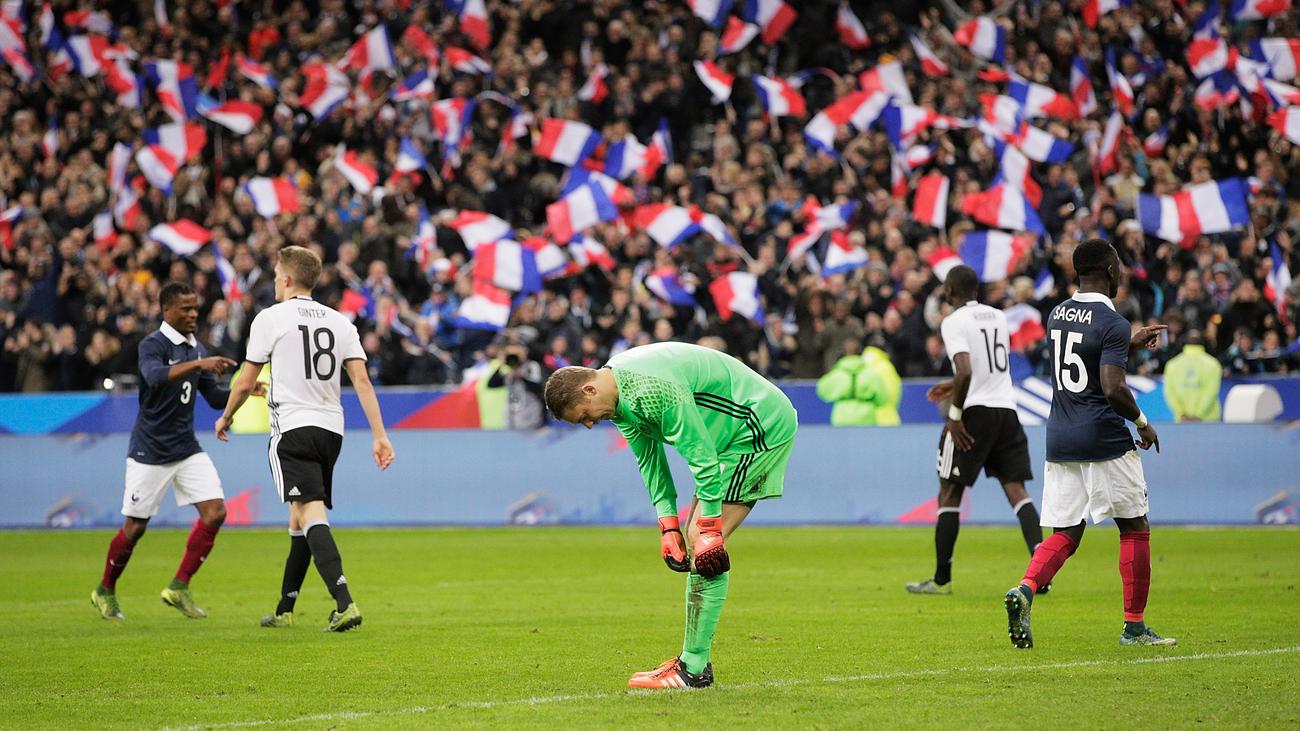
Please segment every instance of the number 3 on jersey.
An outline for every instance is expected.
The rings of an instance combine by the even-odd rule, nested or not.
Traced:
[[[1073,349],[1083,341],[1083,332],[1065,332],[1054,329],[1049,333],[1053,344],[1053,364],[1057,389],[1063,388],[1073,393],[1080,393],[1088,387],[1088,375],[1083,360]],[[1064,347],[1062,344],[1064,334]]]
[[[304,354],[304,375],[307,380],[311,380],[314,374],[317,379],[327,381],[333,378],[337,365],[337,359],[334,354],[335,338],[334,333],[328,328],[318,328],[313,331],[304,325],[299,325],[297,330],[301,331]],[[315,347],[315,352],[311,351],[313,343]],[[322,369],[323,364],[328,366]]]

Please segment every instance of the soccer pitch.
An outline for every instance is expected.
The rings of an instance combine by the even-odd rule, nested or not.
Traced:
[[[0,532],[0,582],[10,593],[0,634],[3,728],[363,728],[496,726],[631,727],[1026,727],[1297,727],[1300,717],[1300,531],[1154,527],[1150,624],[1180,642],[1177,648],[1123,647],[1116,530],[1092,527],[1048,594],[1034,603],[1034,650],[1014,650],[1008,642],[1001,596],[1019,577],[1028,559],[1016,528],[963,527],[957,547],[953,596],[911,596],[902,587],[933,570],[931,529],[862,527],[744,528],[728,542],[733,562],[730,593],[715,643],[716,686],[700,691],[628,692],[624,686],[630,672],[651,668],[680,650],[684,579],[662,566],[656,528],[415,529],[337,529],[347,575],[366,621],[359,630],[337,636],[320,632],[332,604],[313,568],[307,579],[292,630],[262,630],[256,622],[274,607],[288,541],[283,531],[225,530],[192,588],[210,618],[190,621],[158,600],[183,551],[184,531],[152,530],[142,539],[117,590],[127,622],[102,621],[89,604],[112,532]]]

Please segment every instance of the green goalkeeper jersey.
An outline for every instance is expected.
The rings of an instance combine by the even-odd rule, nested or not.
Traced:
[[[609,360],[618,388],[618,400],[613,421],[625,437],[636,458],[651,499],[660,517],[677,514],[677,493],[662,445],[671,443],[683,457],[692,472],[703,517],[719,516],[726,481],[719,455],[753,453],[773,449],[793,439],[797,428],[797,414],[788,398],[777,387],[733,357],[711,349],[684,343],[660,343],[631,348]]]

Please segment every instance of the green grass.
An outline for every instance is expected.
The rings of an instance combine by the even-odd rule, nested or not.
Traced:
[[[256,621],[274,607],[287,540],[283,531],[225,531],[192,589],[211,617],[188,621],[158,599],[183,550],[183,531],[152,530],[138,546],[118,589],[127,622],[104,622],[88,604],[111,532],[0,532],[0,584],[8,593],[0,626],[0,726],[18,728],[146,728],[253,724],[310,728],[481,727],[823,727],[830,728],[1031,726],[1181,728],[1197,725],[1276,728],[1300,726],[1300,534],[1293,530],[1155,528],[1153,584],[1148,614],[1153,627],[1180,640],[1177,648],[1120,647],[1121,597],[1114,527],[1092,528],[1048,595],[1034,604],[1036,649],[1017,652],[1008,643],[1000,595],[1021,575],[1026,559],[1017,529],[964,527],[958,546],[953,597],[908,596],[902,584],[926,576],[933,563],[929,529],[748,527],[733,537],[731,593],[715,644],[716,687],[696,692],[626,693],[625,677],[675,654],[680,646],[683,578],[662,566],[654,529],[461,529],[336,531],[350,582],[366,618],[362,629],[341,636],[321,633],[331,602],[313,568],[291,630],[263,630]]]

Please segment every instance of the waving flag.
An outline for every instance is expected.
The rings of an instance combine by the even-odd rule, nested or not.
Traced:
[[[1065,163],[1073,153],[1074,148],[1072,144],[1025,122],[1013,142],[1028,158],[1037,162],[1052,163]]]
[[[858,91],[847,95],[824,109],[812,118],[804,130],[805,138],[815,146],[832,155],[837,155],[834,144],[837,129],[846,124],[851,124],[860,131],[865,131],[879,116],[890,100],[890,95],[881,91]]]
[[[11,48],[0,51],[0,55],[11,68],[20,82],[24,83],[28,83],[37,77],[38,73],[24,52]]]
[[[1277,107],[1300,105],[1300,89],[1290,85],[1270,79],[1259,79],[1260,85],[1270,104]]]
[[[764,316],[759,296],[758,281],[754,275],[747,272],[735,271],[722,276],[712,281],[708,288],[720,318],[724,322],[737,315],[758,323],[762,322]]]
[[[105,85],[116,94],[116,103],[120,106],[131,109],[138,109],[142,106],[141,99],[142,79],[133,72],[127,60],[121,57],[110,60],[106,59],[102,67]]]
[[[945,229],[950,183],[949,179],[940,173],[932,172],[922,177],[917,183],[913,206],[913,216],[918,222],[941,230]]]
[[[605,271],[611,271],[617,264],[604,245],[591,236],[584,234],[579,234],[567,247],[570,254],[578,270],[584,270],[591,266],[595,266]]]
[[[1004,95],[982,94],[979,99],[983,112],[979,122],[980,129],[990,136],[1005,141],[1011,141],[1022,129],[1023,120],[1019,103],[1011,97]]]
[[[1167,241],[1180,242],[1184,248],[1191,248],[1199,235],[1226,232],[1237,226],[1247,226],[1250,222],[1245,188],[1239,178],[1228,179],[1188,186],[1171,195],[1159,196],[1140,194],[1138,202],[1138,218],[1144,231]]]
[[[444,157],[458,149],[468,134],[475,105],[474,100],[458,98],[440,100],[431,105],[431,119],[435,133],[443,145]]]
[[[1113,49],[1108,51],[1106,65],[1107,75],[1111,91],[1112,101],[1125,117],[1131,116],[1134,110],[1134,93],[1128,81],[1116,67]]]
[[[837,13],[835,25],[842,45],[852,50],[865,50],[871,46],[871,40],[864,26],[846,2],[841,2]]]
[[[768,114],[777,117],[785,116],[802,117],[806,115],[807,111],[803,96],[787,82],[780,78],[772,78],[754,74],[752,78],[764,108]]]
[[[222,289],[223,297],[229,302],[238,301],[242,296],[238,276],[234,267],[226,258],[218,245],[212,244],[211,249],[214,256],[216,265],[216,273]]]
[[[740,15],[745,21],[758,24],[762,30],[762,41],[769,45],[773,45],[783,36],[799,15],[792,6],[781,0],[743,0]]]
[[[661,118],[658,128],[652,137],[650,143],[647,147],[645,160],[640,170],[643,179],[649,181],[653,179],[659,168],[665,164],[672,164],[673,158],[671,137],[666,118]]]
[[[541,121],[540,138],[534,146],[534,153],[541,157],[566,166],[574,166],[592,154],[601,141],[601,135],[584,123],[554,118],[548,118]]]
[[[1130,7],[1133,0],[1085,0],[1085,2],[1082,13],[1085,22],[1089,28],[1095,28],[1101,17],[1121,7]]]
[[[1057,92],[1052,88],[1023,79],[1017,76],[1012,76],[1007,94],[1020,103],[1025,117],[1041,117],[1046,116],[1064,119],[1073,119],[1078,117],[1078,110],[1071,98]]]
[[[466,74],[492,76],[492,67],[487,61],[463,49],[455,47],[447,47],[446,52],[447,60],[455,71]]]
[[[977,57],[999,64],[1005,63],[1005,31],[991,18],[980,16],[968,21],[958,27],[954,34],[956,42],[966,47]]]
[[[902,105],[913,105],[913,99],[905,77],[901,62],[895,61],[889,61],[877,65],[859,75],[859,82],[864,92],[884,92],[893,97],[894,103]]]
[[[40,30],[39,39],[42,48],[49,50],[61,48],[64,40],[63,35],[57,26],[50,2],[43,2],[38,20],[38,26]]]
[[[232,100],[219,104],[209,97],[201,96],[199,100],[198,109],[202,116],[240,135],[245,135],[251,132],[261,118],[263,111],[262,107],[258,104],[237,100]]]
[[[113,207],[113,218],[120,230],[135,231],[143,212],[138,196],[131,188],[127,187],[115,192]]]
[[[711,93],[715,101],[724,103],[728,101],[731,94],[732,86],[734,82],[734,76],[724,72],[713,62],[697,60],[692,64],[701,82]]]
[[[566,256],[563,249],[555,243],[545,238],[538,236],[534,236],[521,243],[532,252],[538,271],[545,280],[564,274],[569,265],[569,260]]]
[[[1097,160],[1097,168],[1102,175],[1117,170],[1118,164],[1119,144],[1125,129],[1123,118],[1117,109],[1111,113],[1103,132],[1098,149]]]
[[[533,250],[525,247],[510,239],[502,239],[497,241],[482,244],[475,250],[473,258],[474,263],[473,278],[476,282],[486,283],[496,287],[516,292],[526,293],[539,291],[542,287],[542,278],[537,266]]]
[[[392,47],[384,25],[381,24],[367,32],[352,45],[341,60],[335,65],[339,69],[356,69],[364,72],[385,71],[396,67],[396,62]]]
[[[963,263],[961,257],[951,249],[944,246],[939,246],[926,257],[927,263],[931,268],[940,282],[944,282],[948,273],[955,267]]]
[[[15,246],[12,230],[13,225],[22,218],[24,214],[24,210],[22,206],[14,206],[0,213],[0,245],[7,250],[13,250]]]
[[[679,278],[676,270],[670,267],[662,267],[649,272],[644,279],[644,286],[661,299],[675,306],[688,307],[695,307],[697,303],[692,292]]]
[[[142,135],[145,144],[136,154],[137,165],[151,185],[165,191],[170,191],[171,181],[184,163],[199,154],[206,143],[207,134],[201,125],[192,123],[180,124],[170,124],[144,131]]]
[[[1265,62],[1270,67],[1270,76],[1280,81],[1286,81],[1296,77],[1300,68],[1300,38],[1289,38],[1273,37],[1255,40],[1250,43],[1251,57],[1256,60]]]
[[[491,214],[478,211],[467,211],[461,210],[448,225],[457,231],[467,248],[473,253],[479,245],[493,242],[505,238],[514,237],[514,231],[507,222]]]
[[[363,194],[369,194],[379,180],[378,170],[364,162],[356,152],[347,150],[344,146],[340,145],[333,163],[335,168],[349,183],[354,189]]]
[[[570,192],[560,199],[546,207],[547,223],[553,236],[557,241],[568,242],[581,232],[598,223],[615,219],[618,215],[618,209],[600,185],[589,182]]]
[[[302,71],[305,81],[303,92],[299,96],[299,105],[309,111],[316,120],[324,119],[347,98],[351,90],[351,83],[345,74],[332,67],[324,64],[309,64],[302,67]]]
[[[811,226],[816,226],[824,230],[847,228],[858,207],[856,200],[838,204],[821,205],[816,197],[809,195],[799,212],[799,217]]]
[[[41,146],[43,154],[47,158],[56,158],[59,150],[59,130],[57,116],[53,114],[50,118],[46,131],[42,138]]]
[[[106,37],[96,34],[76,35],[69,38],[64,47],[68,53],[71,61],[79,74],[87,78],[92,78],[100,73],[103,65],[103,55],[109,44]],[[4,24],[0,22],[0,33],[3,32]]]
[[[271,218],[283,213],[295,213],[301,210],[297,189],[290,180],[283,178],[254,177],[242,186],[251,199],[258,214],[265,218]]]
[[[995,145],[995,151],[1001,150],[999,156],[1000,160],[999,171],[995,177],[992,184],[1006,183],[1022,193],[1030,203],[1036,208],[1041,204],[1042,196],[1042,189],[1033,177],[1029,158],[1015,146],[1000,142]]]
[[[415,261],[422,272],[427,275],[437,271],[440,262],[450,263],[446,258],[436,259],[437,240],[436,229],[425,205],[421,202],[418,209],[418,216],[416,233],[405,253],[406,258]]]
[[[1046,337],[1046,332],[1042,322],[1042,315],[1040,311],[1031,305],[1022,302],[1003,311],[1008,323],[1010,346],[1014,351],[1023,352]]]
[[[1080,116],[1086,117],[1099,109],[1093,86],[1086,61],[1080,56],[1076,55],[1072,61],[1070,83],[1071,98]]]
[[[1287,260],[1276,242],[1269,240],[1270,270],[1264,285],[1264,297],[1274,304],[1279,313],[1286,312],[1285,303],[1287,295],[1287,290],[1292,281],[1292,277]]]
[[[1034,301],[1042,301],[1052,296],[1055,291],[1055,279],[1046,265],[1044,265],[1036,276],[1034,282]]]
[[[434,80],[430,77],[427,70],[423,70],[410,75],[394,86],[390,94],[393,101],[400,102],[423,100],[427,101],[433,98],[435,94]]]
[[[993,282],[1008,278],[1018,265],[1030,248],[1030,242],[1021,237],[999,231],[970,231],[964,234],[960,251],[961,261],[975,270],[981,282]]]
[[[437,46],[427,33],[416,24],[411,24],[406,27],[401,37],[410,43],[413,48],[421,55],[429,66],[436,67],[440,62],[441,54]]]
[[[1143,152],[1149,157],[1159,157],[1163,155],[1168,141],[1169,124],[1167,123],[1143,139]]]
[[[403,136],[400,143],[398,158],[395,165],[395,170],[400,173],[405,173],[421,171],[428,167],[428,163],[424,155],[415,145],[409,137]]]
[[[1292,142],[1300,145],[1300,106],[1277,110],[1268,116],[1268,124]]]
[[[989,226],[1016,231],[1032,231],[1039,234],[1045,234],[1045,228],[1036,211],[1021,192],[1004,183],[983,192],[966,194],[961,205],[961,211],[976,220]]]
[[[1283,14],[1289,12],[1292,8],[1292,0],[1233,0],[1229,12],[1230,19],[1234,22],[1263,19]]]
[[[1241,98],[1239,81],[1234,74],[1226,71],[1219,71],[1202,80],[1194,92],[1194,101],[1196,105],[1208,110],[1212,110],[1238,102]]]
[[[174,121],[181,122],[197,115],[199,90],[192,67],[187,64],[169,60],[161,60],[144,64],[146,76],[155,88],[155,92],[162,106]]]
[[[942,115],[929,108],[907,104],[898,104],[890,103],[881,113],[880,122],[896,148],[902,151],[912,139],[931,126],[942,129],[948,129],[967,125],[963,121],[946,115]]]
[[[96,215],[92,221],[93,240],[100,251],[107,251],[117,244],[118,238],[118,233],[113,223],[113,217],[111,212],[106,211]]]
[[[903,157],[904,166],[909,170],[915,170],[924,165],[932,161],[936,156],[938,145],[937,143],[932,143],[928,145],[914,145],[908,148]]]
[[[577,99],[595,104],[601,104],[608,95],[608,87],[606,81],[609,72],[605,64],[597,64],[592,70],[586,81],[577,93]]]
[[[165,246],[178,256],[188,256],[195,253],[212,238],[212,233],[196,223],[188,219],[181,219],[172,223],[155,225],[148,233],[149,238]]]
[[[0,12],[0,50],[9,50],[26,53],[26,44],[23,38],[24,28],[20,19],[6,17]]]
[[[699,223],[693,219],[688,209],[678,206],[660,203],[640,207],[636,210],[634,218],[636,225],[646,231],[649,236],[661,246],[672,247],[683,242],[701,231]]]
[[[474,281],[471,295],[463,300],[458,309],[453,321],[456,327],[494,331],[503,329],[509,322],[511,307],[511,296],[508,291],[482,281]]]
[[[1216,3],[1209,6],[1196,22],[1193,29],[1193,39],[1188,46],[1186,54],[1190,69],[1197,78],[1203,78],[1227,68],[1229,64],[1229,53],[1227,45],[1220,36],[1218,29],[1220,13],[1219,7]]]
[[[480,50],[485,50],[490,46],[491,42],[489,21],[484,0],[448,0],[459,20],[459,30]]]
[[[236,68],[240,74],[261,88],[270,89],[278,89],[279,83],[271,74],[269,67],[255,62],[242,54],[238,59]]]
[[[787,244],[786,258],[787,262],[798,256],[805,254],[817,244],[825,232],[821,227],[813,223],[802,232],[791,237]]]
[[[725,55],[738,52],[747,46],[759,32],[759,27],[751,23],[747,23],[736,17],[732,16],[728,18],[726,27],[719,39],[719,55]]]
[[[943,77],[949,73],[949,68],[920,37],[914,34],[909,34],[909,39],[921,65],[924,74],[931,77]]]
[[[720,27],[729,14],[734,0],[687,0],[693,13],[714,28]]]
[[[847,232],[843,231],[832,231],[830,235],[830,243],[827,248],[822,264],[822,275],[827,276],[848,271],[866,266],[869,261],[868,253],[864,247],[852,243]]]

